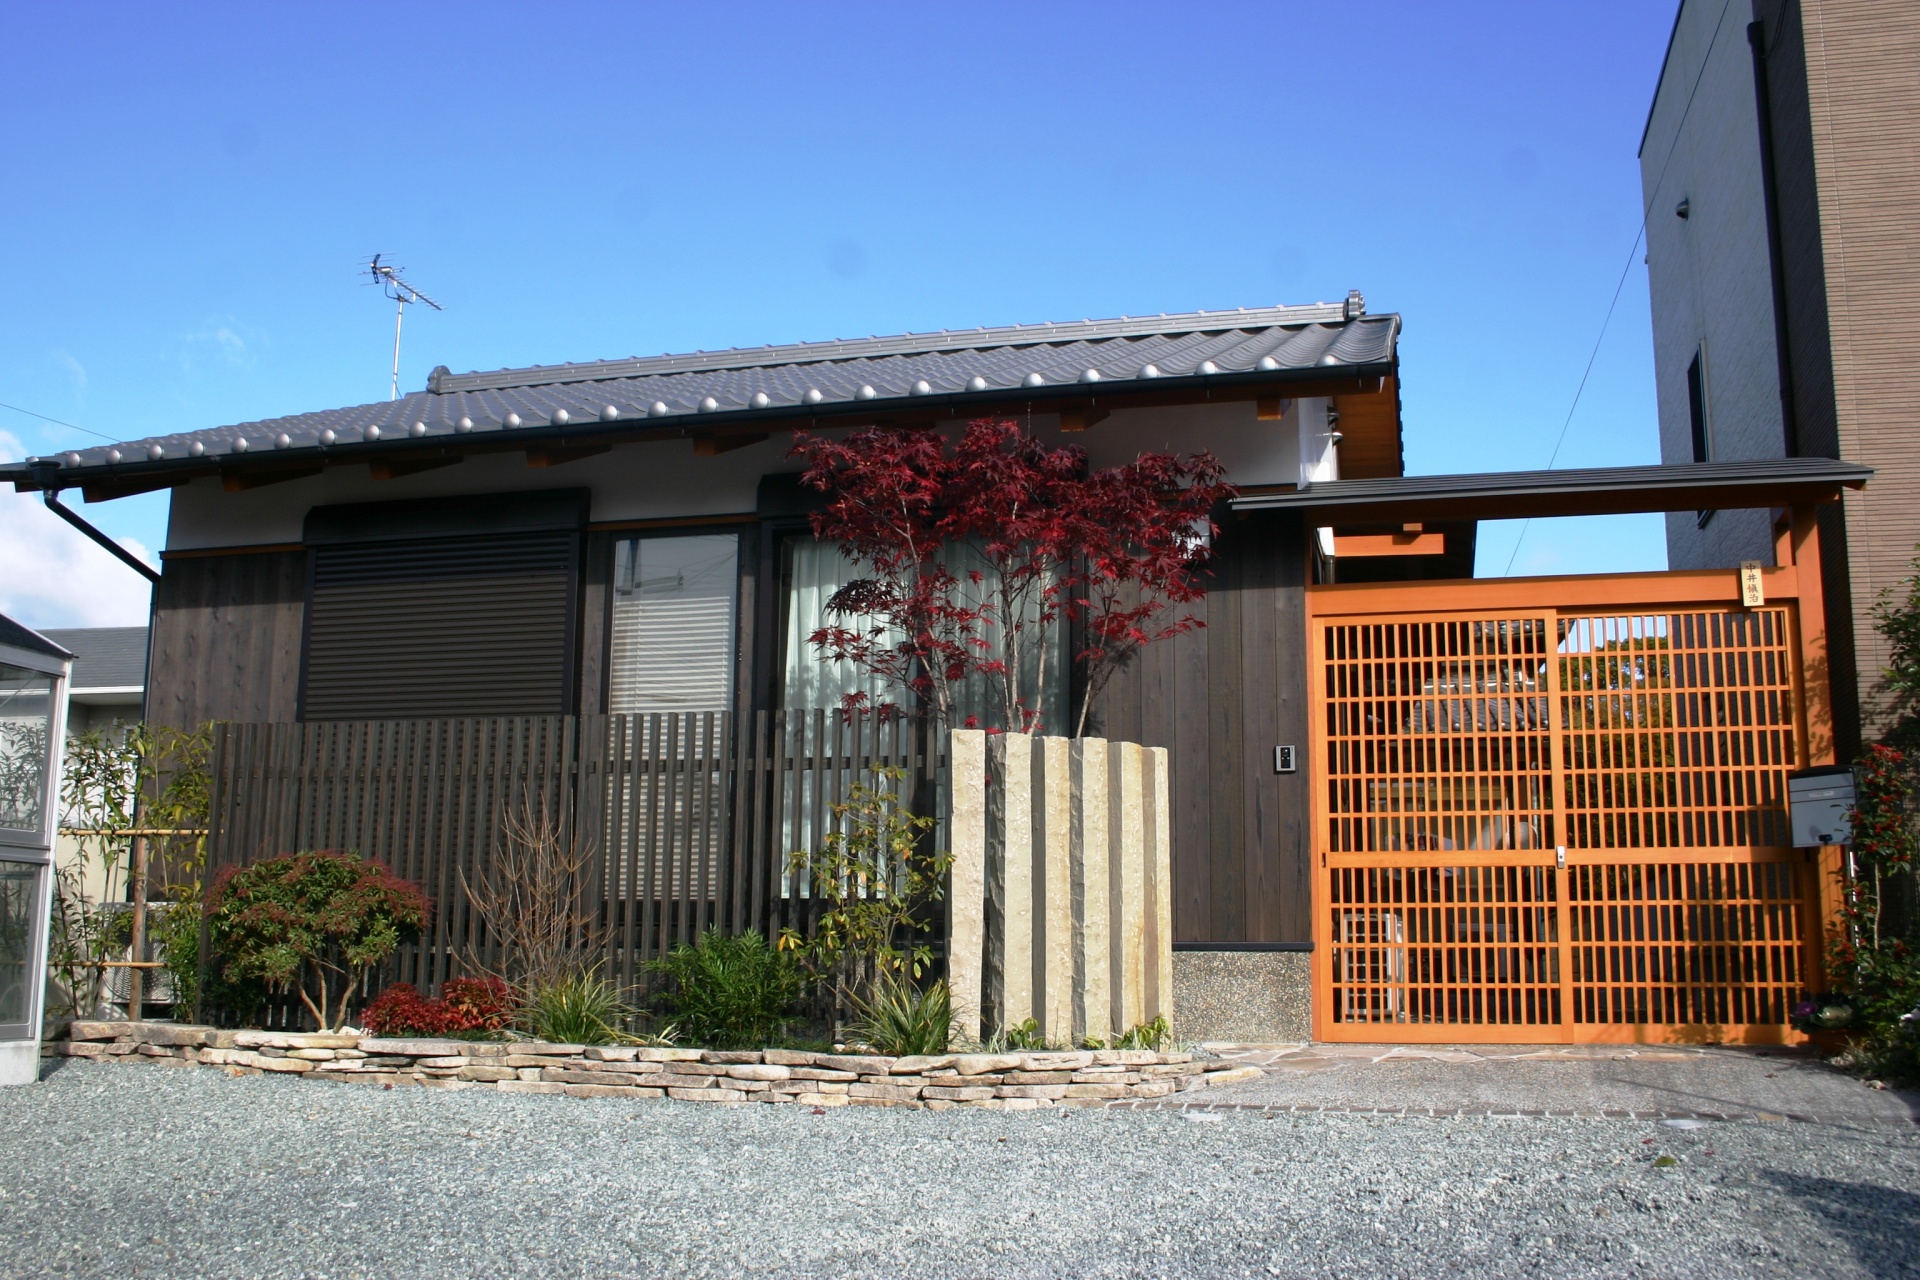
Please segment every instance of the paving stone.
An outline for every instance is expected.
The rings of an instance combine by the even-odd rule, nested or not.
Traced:
[[[963,1054],[957,1056],[954,1065],[961,1075],[970,1076],[1021,1069],[1023,1055],[985,1054]]]
[[[792,1078],[797,1079],[850,1082],[858,1078],[855,1072],[809,1066],[790,1068]]]
[[[957,1056],[953,1054],[943,1055],[913,1055],[900,1057],[894,1060],[890,1069],[890,1074],[904,1075],[919,1074],[954,1066]]]
[[[794,1100],[797,1105],[827,1108],[845,1106],[849,1104],[850,1099],[844,1094],[813,1093],[797,1095]]]
[[[495,1087],[497,1091],[530,1094],[542,1094],[565,1095],[567,1086],[559,1082],[531,1081],[522,1079],[498,1082]]]
[[[748,1094],[737,1089],[715,1088],[697,1089],[671,1088],[666,1091],[669,1097],[687,1101],[708,1102],[743,1102],[748,1100]]]
[[[1001,1085],[996,1088],[996,1096],[1003,1099],[1032,1099],[1055,1100],[1067,1096],[1067,1091],[1075,1086],[1064,1084],[1059,1085]]]
[[[517,1081],[517,1070],[512,1067],[474,1064],[462,1068],[458,1078],[465,1080],[492,1082]]]
[[[125,1022],[86,1020],[78,1020],[70,1023],[67,1033],[70,1041],[109,1041],[118,1038],[129,1024]]]
[[[928,1086],[922,1093],[923,1098],[929,1100],[944,1100],[952,1102],[971,1102],[982,1101],[993,1098],[996,1092],[994,1087],[984,1086],[956,1086],[952,1087]]]
[[[783,1081],[791,1078],[792,1068],[784,1065],[754,1062],[727,1066],[726,1075],[732,1079],[759,1081]]]
[[[588,1046],[583,1055],[587,1060],[607,1062],[634,1062],[637,1056],[638,1050],[636,1046]]]
[[[917,1099],[921,1086],[906,1086],[858,1082],[848,1086],[848,1095],[855,1099],[907,1101]]]
[[[710,1063],[725,1065],[757,1064],[762,1062],[762,1051],[736,1050],[704,1050],[701,1055],[701,1060]]]

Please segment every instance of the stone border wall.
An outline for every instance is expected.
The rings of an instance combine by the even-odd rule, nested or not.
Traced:
[[[81,1022],[72,1023],[68,1040],[46,1044],[44,1055],[100,1059],[124,1058],[223,1069],[230,1075],[273,1073],[346,1083],[619,1098],[672,1098],[692,1102],[785,1103],[822,1107],[856,1105],[943,1109],[960,1105],[1017,1111],[1052,1106],[1096,1106],[1158,1098],[1260,1076],[1259,1068],[1142,1050],[1101,1050],[893,1057],[781,1050],[729,1051],[682,1048],[384,1038],[357,1035],[230,1031],[179,1023]]]

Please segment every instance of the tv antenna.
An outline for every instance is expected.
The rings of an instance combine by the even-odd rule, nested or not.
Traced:
[[[398,400],[398,377],[402,323],[406,305],[422,301],[436,310],[444,310],[441,306],[402,278],[401,268],[382,262],[383,254],[375,254],[368,265],[373,282],[380,287],[386,297],[396,302],[396,311],[391,391],[391,400]]]

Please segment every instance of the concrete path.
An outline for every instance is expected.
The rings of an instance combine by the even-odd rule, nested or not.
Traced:
[[[1588,1115],[1620,1112],[1803,1119],[1920,1125],[1920,1093],[1879,1089],[1825,1064],[1815,1052],[1801,1049],[1670,1046],[1423,1046],[1337,1045],[1261,1046],[1209,1044],[1210,1052],[1263,1069],[1262,1078],[1210,1092],[1207,1102],[1277,1107],[1434,1110],[1443,1113],[1556,1112]]]

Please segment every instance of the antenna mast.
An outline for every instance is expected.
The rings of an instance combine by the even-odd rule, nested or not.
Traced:
[[[375,254],[368,265],[373,282],[381,288],[386,297],[396,302],[396,310],[391,390],[390,400],[398,400],[398,377],[402,323],[405,306],[417,302],[423,302],[436,310],[444,310],[441,306],[402,278],[398,267],[381,262],[382,254]]]

